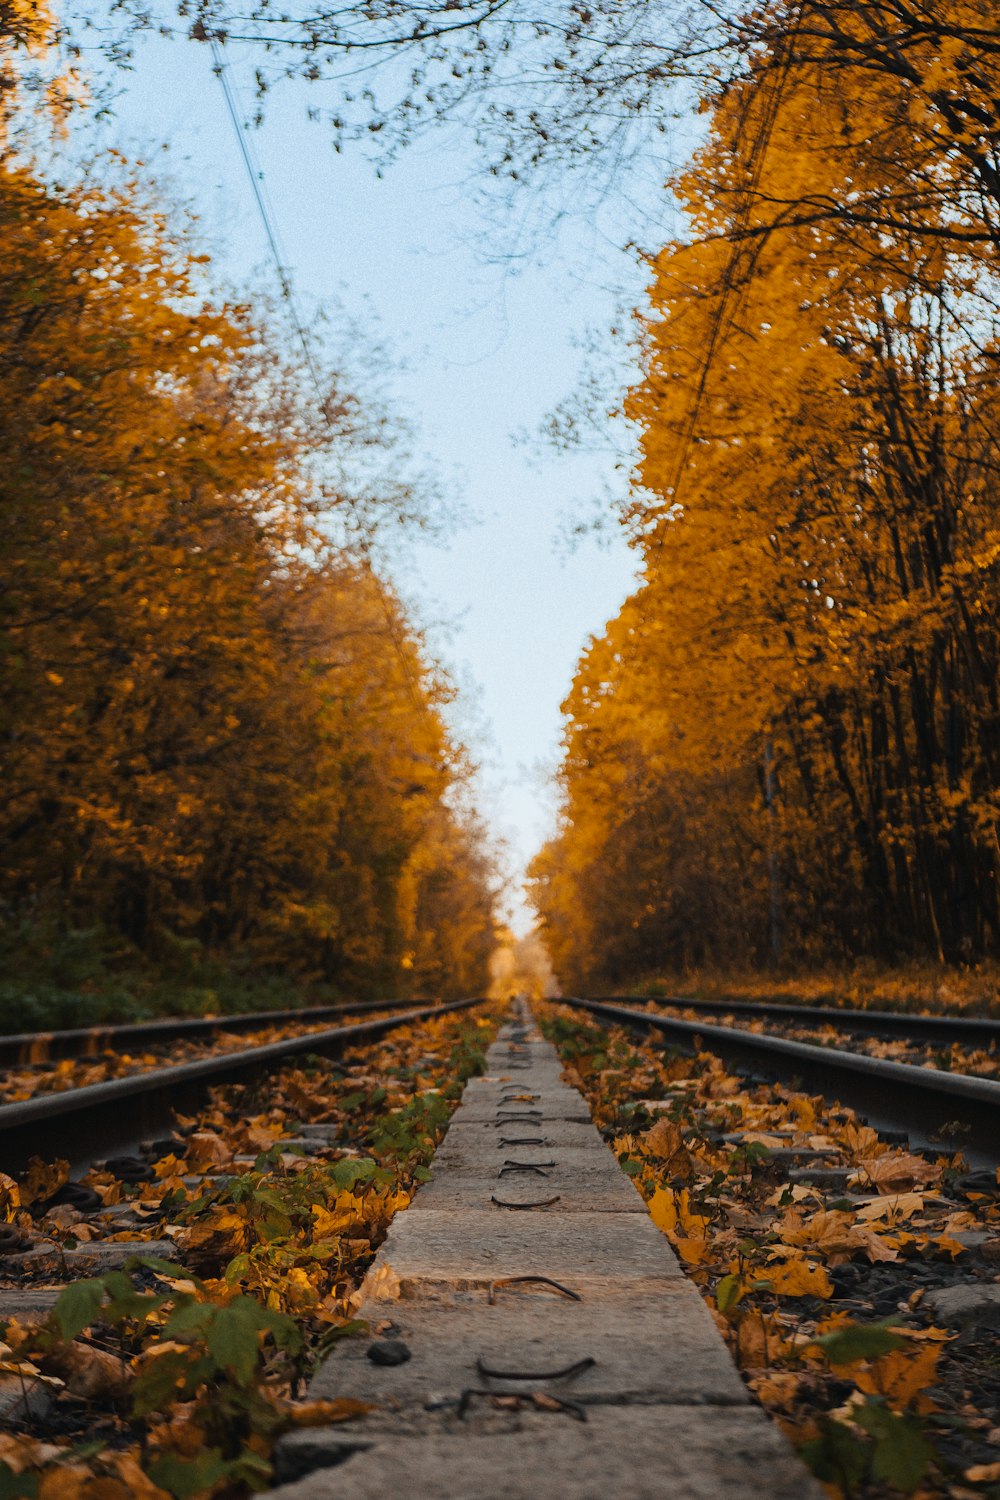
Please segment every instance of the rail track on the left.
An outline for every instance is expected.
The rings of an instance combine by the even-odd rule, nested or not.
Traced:
[[[230,1021],[284,1021],[290,1034],[262,1045],[213,1052],[180,1063],[144,1069],[83,1086],[67,1088],[0,1105],[0,1170],[15,1176],[32,1158],[63,1158],[76,1170],[110,1154],[129,1155],[142,1141],[169,1134],[175,1113],[195,1108],[215,1085],[260,1077],[286,1060],[311,1054],[333,1058],[348,1048],[378,1039],[397,1028],[482,1004],[476,997],[436,1005],[410,1008],[358,1023],[320,1029],[303,1029],[303,1024],[320,1018],[323,1011],[278,1012],[204,1023],[199,1033],[210,1038],[213,1032],[231,1029]],[[191,1035],[193,1022],[183,1021],[124,1027],[102,1035],[122,1040],[156,1039],[160,1041]]]

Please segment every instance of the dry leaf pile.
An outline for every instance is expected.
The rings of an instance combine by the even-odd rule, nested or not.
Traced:
[[[751,1391],[778,1419],[832,1497],[945,1496],[966,1500],[1000,1496],[1000,1317],[957,1318],[935,1315],[935,1298],[960,1286],[996,1298],[992,1313],[1000,1313],[1000,1190],[995,1173],[967,1171],[961,1157],[920,1155],[881,1138],[852,1112],[776,1084],[752,1084],[728,1072],[717,1057],[670,1055],[656,1036],[643,1046],[619,1028],[604,1029],[570,1012],[549,1007],[543,1023],[618,1157],[704,1295]]]
[[[27,1235],[35,1246],[31,1257],[0,1256],[0,1275],[8,1288],[67,1281],[65,1255],[99,1242],[134,1242],[136,1255],[122,1270],[93,1271],[64,1285],[52,1310],[7,1316],[0,1346],[0,1376],[22,1393],[0,1438],[0,1497],[37,1496],[41,1500],[184,1500],[197,1496],[235,1497],[270,1483],[269,1452],[277,1435],[292,1426],[334,1422],[364,1410],[357,1401],[305,1402],[298,1398],[308,1373],[339,1339],[359,1329],[350,1302],[394,1214],[411,1200],[468,1077],[482,1070],[493,1021],[465,1015],[403,1029],[334,1063],[308,1057],[253,1085],[219,1088],[196,1118],[179,1117],[173,1138],[148,1144],[141,1158],[113,1160],[70,1185],[65,1164],[35,1162],[20,1182],[0,1177],[0,1230]],[[150,1241],[174,1242],[179,1259],[168,1260]]]

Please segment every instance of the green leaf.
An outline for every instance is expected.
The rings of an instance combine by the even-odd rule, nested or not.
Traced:
[[[163,1331],[165,1339],[172,1339],[183,1333],[194,1331],[203,1332],[216,1314],[216,1308],[210,1304],[200,1303],[192,1299],[180,1303],[171,1314],[166,1323]]]
[[[18,1474],[14,1472],[6,1462],[0,1461],[0,1500],[27,1500],[33,1500],[37,1493],[38,1483],[38,1475],[29,1472]]]
[[[337,1162],[333,1167],[330,1174],[339,1191],[352,1191],[359,1182],[368,1182],[374,1175],[377,1169],[376,1161],[368,1158],[358,1159],[348,1158]]]
[[[875,1323],[864,1325],[857,1324],[845,1326],[813,1340],[813,1344],[821,1349],[831,1365],[845,1365],[861,1359],[877,1357],[903,1346],[906,1340],[888,1330],[894,1319],[886,1319]]]
[[[153,1482],[166,1490],[178,1500],[187,1500],[229,1476],[232,1471],[232,1465],[224,1459],[219,1449],[208,1449],[192,1460],[186,1460],[170,1454],[151,1463],[147,1471]]]
[[[105,1283],[103,1279],[95,1278],[71,1283],[63,1289],[53,1308],[53,1316],[63,1338],[70,1341],[96,1320],[104,1300]]]
[[[911,1416],[895,1413],[880,1403],[870,1401],[854,1413],[854,1420],[877,1439],[872,1463],[872,1473],[876,1479],[887,1481],[904,1493],[911,1493],[918,1488],[927,1470],[936,1457],[935,1450],[925,1435],[919,1422]]]
[[[729,1274],[721,1279],[716,1289],[715,1298],[717,1308],[720,1313],[726,1314],[739,1303],[744,1293],[740,1277],[734,1274]]]
[[[260,1350],[259,1335],[267,1326],[264,1309],[248,1297],[238,1297],[226,1306],[218,1309],[205,1335],[208,1352],[221,1370],[227,1373],[238,1385],[247,1386],[252,1382],[258,1363]]]
[[[271,1488],[273,1483],[273,1469],[270,1463],[250,1450],[245,1449],[231,1464],[230,1471],[233,1481],[241,1481],[254,1491],[263,1491]]]
[[[193,1282],[199,1289],[203,1286],[201,1281],[186,1270],[182,1272],[177,1263],[166,1260],[156,1256],[140,1254],[129,1258],[125,1265],[127,1271],[139,1268],[146,1268],[159,1275],[163,1275],[175,1280],[182,1276],[185,1281]]]
[[[172,1350],[148,1361],[132,1385],[132,1412],[135,1417],[140,1418],[162,1410],[175,1400],[180,1385],[186,1381],[192,1362],[191,1355],[184,1351]]]
[[[868,1452],[866,1447],[848,1427],[834,1419],[824,1418],[821,1422],[820,1436],[799,1449],[800,1455],[813,1474],[822,1481],[837,1485],[852,1495],[865,1476],[868,1465]]]

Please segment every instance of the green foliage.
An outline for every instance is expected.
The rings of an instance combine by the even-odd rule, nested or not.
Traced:
[[[887,1483],[903,1494],[911,1494],[919,1488],[937,1455],[918,1419],[910,1414],[894,1412],[874,1397],[851,1410],[850,1423],[828,1416],[820,1421],[820,1435],[798,1451],[818,1479],[839,1485],[848,1497],[854,1494],[867,1482]]]
[[[892,1317],[872,1323],[848,1325],[816,1338],[813,1343],[822,1350],[831,1365],[845,1365],[861,1359],[875,1358],[896,1349],[905,1347],[907,1340],[891,1331]]]
[[[0,1500],[34,1500],[38,1489],[38,1476],[30,1472],[19,1474],[14,1472],[5,1461],[0,1461]]]

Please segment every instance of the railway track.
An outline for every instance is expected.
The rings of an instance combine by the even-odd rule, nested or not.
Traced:
[[[301,1033],[267,1044],[231,1051],[0,1106],[0,1169],[13,1176],[34,1157],[67,1159],[74,1170],[88,1165],[103,1154],[128,1153],[141,1141],[169,1131],[175,1112],[195,1109],[213,1085],[246,1080],[262,1074],[289,1058],[309,1054],[332,1057],[352,1046],[379,1038],[396,1028],[476,1006],[482,999],[475,998],[416,1008],[351,1025]],[[316,1018],[314,1012],[263,1013],[290,1016]]]
[[[177,1040],[207,1038],[226,1033],[240,1033],[265,1027],[311,1023],[321,1020],[380,1011],[414,1007],[414,1001],[394,999],[333,1006],[307,1007],[208,1017],[171,1018],[149,1022],[135,1022],[58,1030],[46,1030],[0,1035],[0,1065],[41,1063],[60,1059],[97,1056],[101,1051],[169,1044]]]
[[[696,1011],[710,1015],[734,1015],[767,1020],[785,1020],[812,1025],[827,1025],[857,1034],[890,1038],[901,1037],[912,1040],[945,1041],[979,1045],[1000,1044],[1000,1019],[994,1017],[935,1015],[868,1009],[863,1010],[773,1001],[706,1000],[672,996],[611,996],[586,998],[604,1003],[637,1007],[653,1004]]]
[[[654,1029],[682,1049],[693,1050],[698,1044],[735,1065],[839,1099],[857,1109],[881,1132],[903,1132],[915,1147],[963,1152],[972,1167],[992,1167],[1000,1164],[1000,1081],[913,1065],[727,1025],[681,1019],[634,1008],[623,1002],[562,996],[561,1003],[634,1029]],[[872,1013],[808,1010],[804,1007],[762,1005],[745,1008],[754,1015],[792,1012],[799,1022],[835,1016],[846,1031],[851,1029],[851,1018]],[[967,1018],[898,1016],[894,1013],[876,1013],[881,1017],[891,1014],[894,1021],[936,1022],[936,1038],[972,1039],[967,1028],[950,1033],[943,1023],[950,1022],[961,1027]],[[716,1007],[719,1002],[698,1002],[698,1008]],[[730,1015],[737,1007],[722,1005],[720,1009]]]

